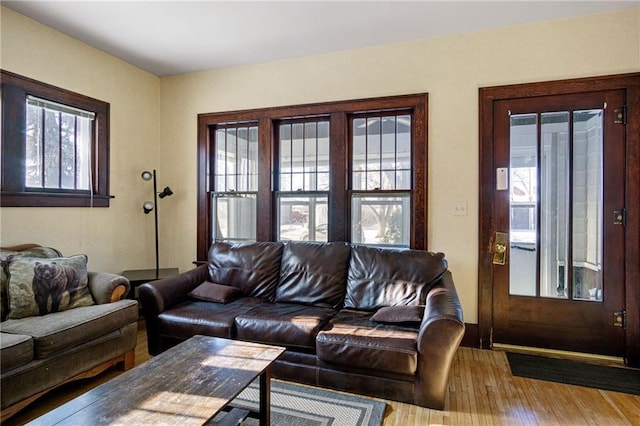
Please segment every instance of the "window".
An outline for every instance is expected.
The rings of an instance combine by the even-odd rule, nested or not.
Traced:
[[[109,104],[7,72],[2,71],[2,183],[0,203],[3,207],[16,206],[59,206],[70,207],[85,206],[108,207],[110,198],[108,194],[109,172],[109,142],[108,138]]]
[[[279,177],[277,191],[278,225],[277,240],[292,240],[327,241],[328,200],[330,175],[329,150],[329,120],[324,120],[284,122],[278,126]]]
[[[234,242],[255,240],[256,236],[257,198],[257,181],[258,144],[257,125],[220,125],[215,128],[215,143],[214,191],[212,191],[212,241],[221,241]]]
[[[393,114],[351,118],[352,134],[352,169],[351,224],[352,228],[351,241],[355,243],[410,247],[410,221],[412,181],[411,176],[411,124],[412,118],[410,114]]]
[[[268,241],[287,240],[310,241],[345,241],[354,243],[426,249],[427,197],[427,94],[390,97],[262,109],[223,113],[199,114],[198,119],[199,169],[198,182],[198,260],[205,260],[212,241]],[[240,130],[243,126],[256,138],[248,142],[253,148],[250,187],[240,188],[234,179],[246,177],[239,170],[233,149],[222,148],[223,137],[240,140]],[[240,206],[232,206],[231,198],[249,198]]]

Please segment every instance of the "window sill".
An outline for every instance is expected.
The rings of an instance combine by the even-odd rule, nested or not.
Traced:
[[[103,195],[95,195],[91,196],[86,194],[52,193],[40,193],[36,192],[20,193],[0,192],[0,207],[109,207],[110,198],[116,198],[112,195],[105,196]]]

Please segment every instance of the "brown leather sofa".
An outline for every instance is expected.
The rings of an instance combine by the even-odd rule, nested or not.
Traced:
[[[452,361],[464,333],[461,305],[443,254],[412,250],[383,249],[344,243],[274,242],[259,242],[246,244],[215,243],[209,251],[208,263],[178,276],[143,284],[138,292],[146,322],[149,353],[156,354],[181,341],[198,334],[284,346],[288,350],[275,362],[273,377],[405,402],[443,410]],[[216,290],[203,295],[204,288]],[[239,293],[227,298],[229,293]]]

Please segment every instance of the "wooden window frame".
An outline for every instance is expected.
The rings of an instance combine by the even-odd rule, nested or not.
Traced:
[[[228,196],[236,195],[241,196],[248,196],[255,195],[257,198],[257,188],[253,188],[244,190],[239,190],[236,188],[227,188],[229,174],[214,174],[215,171],[212,166],[211,171],[211,183],[213,190],[208,193],[211,195],[208,199],[211,210],[210,217],[212,221],[211,225],[217,224],[213,220],[215,210],[212,205],[212,199],[216,198],[216,194],[221,195]],[[253,122],[244,122],[238,123],[210,126],[210,131],[212,135],[213,145],[217,138],[215,136],[219,130],[224,130],[235,129],[236,133],[236,145],[237,143],[237,135],[238,129],[246,127],[248,132],[250,128],[254,127],[258,128],[257,123]],[[216,180],[217,176],[225,176],[225,190],[220,192],[216,186]],[[244,240],[242,239],[228,237],[223,239],[219,239],[219,241],[234,242],[239,242]],[[218,151],[216,150],[212,152],[214,156],[213,160],[214,164],[217,160]],[[225,147],[225,156],[228,152]],[[243,176],[236,173],[235,176]],[[246,175],[247,179],[249,179],[249,175]],[[249,182],[247,180],[247,187]],[[220,195],[218,199],[222,198]]]
[[[427,239],[428,114],[428,93],[415,94],[278,107],[238,111],[198,114],[197,260],[205,262],[211,242],[210,222],[211,210],[209,191],[213,187],[212,142],[215,135],[212,131],[216,125],[258,121],[259,144],[258,165],[258,195],[257,208],[260,213],[257,225],[256,241],[274,241],[276,236],[276,204],[274,191],[277,168],[276,126],[278,122],[298,118],[330,117],[330,161],[331,177],[329,193],[329,241],[349,241],[350,227],[350,148],[349,117],[353,114],[370,112],[385,113],[399,111],[410,111],[413,117],[412,130],[412,147],[411,232],[410,247],[414,249],[427,250]]]
[[[0,207],[108,207],[111,196],[109,194],[109,115],[110,107],[108,103],[6,71],[0,70],[2,97],[2,170],[0,178]],[[26,99],[28,95],[95,113],[93,128],[91,152],[91,166],[92,186],[90,190],[58,189],[26,189],[25,179]]]
[[[366,188],[354,189],[353,176],[354,178],[353,163],[353,148],[354,120],[358,119],[381,118],[388,116],[393,116],[408,115],[412,117],[411,132],[413,136],[413,128],[415,121],[413,118],[413,111],[409,110],[406,111],[398,110],[392,111],[378,111],[349,114],[348,121],[349,141],[350,145],[348,161],[349,164],[348,169],[349,173],[348,180],[349,193],[348,204],[350,211],[350,218],[353,219],[352,207],[355,198],[360,197],[388,197],[409,195],[410,209],[413,210],[413,199],[412,194],[414,190],[412,178],[412,183],[408,189],[398,189],[397,187],[384,189],[385,188],[368,189]],[[406,248],[405,245],[393,245],[386,245],[390,247]],[[411,169],[413,171],[413,159],[414,151],[411,155],[412,164]],[[415,141],[414,137],[411,142],[412,148]],[[410,225],[414,224],[411,218]],[[349,226],[353,225],[351,220]],[[380,136],[382,137],[382,128]]]
[[[274,153],[274,162],[273,173],[274,177],[273,188],[273,196],[275,218],[274,231],[274,238],[279,241],[287,241],[281,237],[280,220],[280,214],[281,200],[289,198],[302,198],[321,197],[326,195],[327,199],[327,208],[330,195],[330,190],[317,190],[317,178],[318,170],[315,171],[316,177],[316,189],[304,188],[294,189],[292,186],[290,190],[283,190],[281,186],[281,158],[280,131],[281,125],[289,125],[313,123],[327,122],[329,127],[329,136],[331,131],[331,120],[329,116],[315,116],[310,118],[308,117],[288,119],[273,121],[274,135],[273,145]],[[329,153],[329,175],[331,172],[331,150]],[[309,235],[311,235],[311,224],[309,224]],[[293,132],[290,140],[293,142]],[[303,187],[304,185],[305,176],[303,176]],[[293,185],[293,177],[291,174],[292,183]],[[320,225],[314,222],[315,226]],[[329,143],[331,143],[330,136]]]

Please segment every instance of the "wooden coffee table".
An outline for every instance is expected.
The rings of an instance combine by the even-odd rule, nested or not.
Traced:
[[[174,347],[34,420],[32,425],[156,425],[165,424],[188,425],[201,425],[209,421],[255,379],[260,377],[260,424],[268,425],[270,421],[270,365],[284,352],[285,348],[197,335]],[[228,421],[235,416],[230,412]]]

